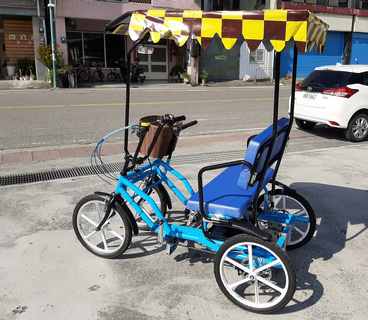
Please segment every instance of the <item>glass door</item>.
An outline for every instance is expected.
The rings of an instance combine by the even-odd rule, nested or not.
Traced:
[[[144,55],[138,54],[138,58],[140,59],[140,66],[144,71],[147,79],[152,80],[168,80],[168,60],[167,45],[165,40],[165,44],[148,44],[149,46],[154,48],[154,53],[151,55]]]

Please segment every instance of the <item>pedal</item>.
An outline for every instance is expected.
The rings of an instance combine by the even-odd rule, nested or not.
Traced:
[[[177,247],[177,245],[179,241],[178,239],[173,239],[169,240],[166,244],[166,252],[167,256],[169,256],[174,252]]]

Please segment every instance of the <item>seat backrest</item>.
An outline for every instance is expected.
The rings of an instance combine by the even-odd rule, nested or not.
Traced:
[[[242,169],[237,183],[238,187],[246,190],[247,188],[257,182],[261,176],[264,170],[268,170],[282,155],[283,147],[288,137],[287,131],[290,121],[288,118],[282,118],[278,120],[277,131],[277,136],[267,168],[265,168],[265,162],[272,140],[273,125],[270,126],[262,132],[253,138],[250,142],[244,159],[253,166],[253,170],[256,174],[255,180],[249,185],[249,178],[252,173],[247,166],[244,165]]]

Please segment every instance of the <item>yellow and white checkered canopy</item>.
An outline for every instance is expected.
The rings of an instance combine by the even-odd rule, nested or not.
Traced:
[[[226,49],[231,49],[238,39],[247,41],[250,50],[255,50],[263,40],[269,40],[276,52],[282,51],[289,40],[293,39],[299,52],[304,53],[308,50],[313,50],[322,53],[324,47],[328,25],[308,11],[286,10],[240,11],[179,11],[157,10],[142,10],[133,12],[129,26],[128,33],[134,42],[141,36],[149,32],[154,44],[163,38],[172,38],[178,46],[182,46],[193,33],[203,48],[208,47],[214,36],[218,35]]]

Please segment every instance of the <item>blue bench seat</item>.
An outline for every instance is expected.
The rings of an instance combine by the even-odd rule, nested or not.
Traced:
[[[269,162],[267,167],[265,167],[265,161],[271,145],[273,128],[272,125],[256,136],[250,142],[244,160],[253,167],[254,172],[252,173],[247,165],[242,165],[230,166],[224,171],[203,187],[203,204],[205,213],[209,214],[220,215],[239,219],[244,216],[249,218],[246,212],[254,200],[259,183],[262,184],[261,190],[270,182],[274,175],[274,170],[271,166],[277,161],[281,159],[283,148],[288,137],[289,119],[285,118],[280,118],[277,124],[277,137],[271,153]],[[200,211],[199,204],[199,193],[197,192],[188,199],[186,207],[190,210]],[[264,179],[260,182],[262,174],[266,170]]]
[[[244,170],[242,165],[231,167],[228,168],[210,182],[204,187],[204,210],[208,213],[219,214],[234,218],[241,218],[244,216],[249,218],[246,212],[254,199],[255,194],[258,183],[257,183],[252,187],[247,188],[246,190],[238,187],[238,181],[241,170]],[[191,210],[199,211],[199,193],[197,192],[188,199],[187,208]],[[274,171],[271,167],[267,172],[262,187],[266,186],[273,176]]]

